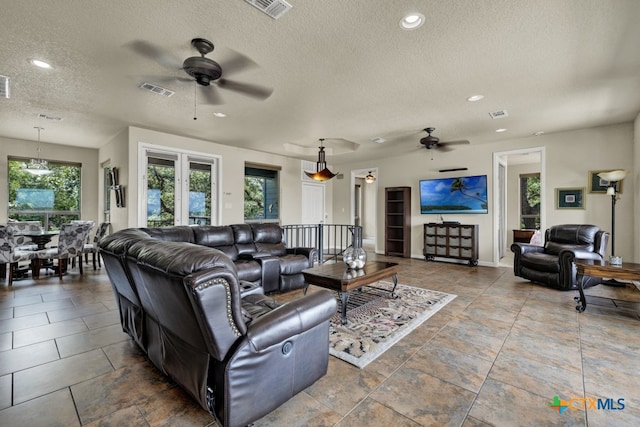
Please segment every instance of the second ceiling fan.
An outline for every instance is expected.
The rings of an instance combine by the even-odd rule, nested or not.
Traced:
[[[437,136],[433,136],[431,133],[435,131],[435,127],[428,127],[424,129],[429,135],[420,139],[420,143],[427,149],[437,149],[445,151],[449,151],[452,149],[448,146],[457,145],[470,144],[470,141],[466,140],[462,140],[450,141],[441,142]]]

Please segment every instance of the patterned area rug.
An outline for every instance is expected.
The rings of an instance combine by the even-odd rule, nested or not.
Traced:
[[[384,280],[374,285],[363,287],[361,292],[357,290],[350,293],[347,309],[347,325],[342,325],[340,319],[340,302],[338,297],[338,310],[330,322],[330,354],[360,368],[364,367],[417,327],[456,297],[456,295],[398,284],[396,289],[397,299],[390,298],[390,294],[393,284]]]

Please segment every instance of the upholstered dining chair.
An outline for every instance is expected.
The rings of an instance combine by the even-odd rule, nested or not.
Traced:
[[[23,244],[26,238],[20,237],[14,240],[12,229],[6,226],[0,226],[0,272],[1,278],[5,278],[7,274],[7,265],[9,266],[8,271],[8,285],[11,286],[13,281],[14,274],[18,268],[19,262],[26,261],[30,262],[34,257],[35,252],[30,250],[22,250],[15,248],[19,245]]]
[[[16,235],[21,232],[42,232],[42,225],[40,221],[11,221],[7,223],[7,228],[11,231],[14,236],[14,239],[21,241],[16,248],[20,250],[37,250],[37,245],[31,242],[29,238],[22,237],[20,240]]]
[[[85,257],[85,264],[88,264],[88,254],[91,253],[92,255],[93,269],[96,270],[96,259],[99,267],[101,267],[101,261],[98,252],[99,248],[98,243],[107,233],[110,226],[110,222],[103,222],[99,224],[97,229],[92,242],[84,244],[83,252]]]
[[[70,224],[63,224],[60,229],[60,233],[58,237],[58,243],[56,247],[47,248],[43,250],[35,251],[37,264],[34,270],[40,271],[40,260],[44,259],[57,260],[58,265],[54,268],[57,272],[61,280],[63,275],[67,268],[69,259],[73,259],[78,258],[79,270],[81,275],[83,274],[82,259],[83,248],[87,237],[91,230],[91,225],[86,223],[72,223]]]

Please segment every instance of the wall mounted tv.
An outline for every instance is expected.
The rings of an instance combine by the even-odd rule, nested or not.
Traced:
[[[442,178],[421,180],[419,185],[420,205],[421,214],[488,214],[487,185],[487,175],[478,175],[450,178]]]

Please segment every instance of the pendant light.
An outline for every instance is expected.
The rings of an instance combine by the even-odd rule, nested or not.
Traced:
[[[326,181],[331,179],[337,175],[333,173],[326,167],[325,154],[323,144],[324,139],[320,139],[320,144],[317,164],[316,165],[316,172],[309,172],[305,171],[305,174],[310,178],[316,181]]]
[[[41,127],[33,127],[38,130],[37,156],[37,158],[33,158],[24,166],[23,170],[34,175],[40,176],[45,175],[51,174],[53,171],[48,168],[48,162],[45,160],[40,158],[40,136],[41,130],[45,129]]]

